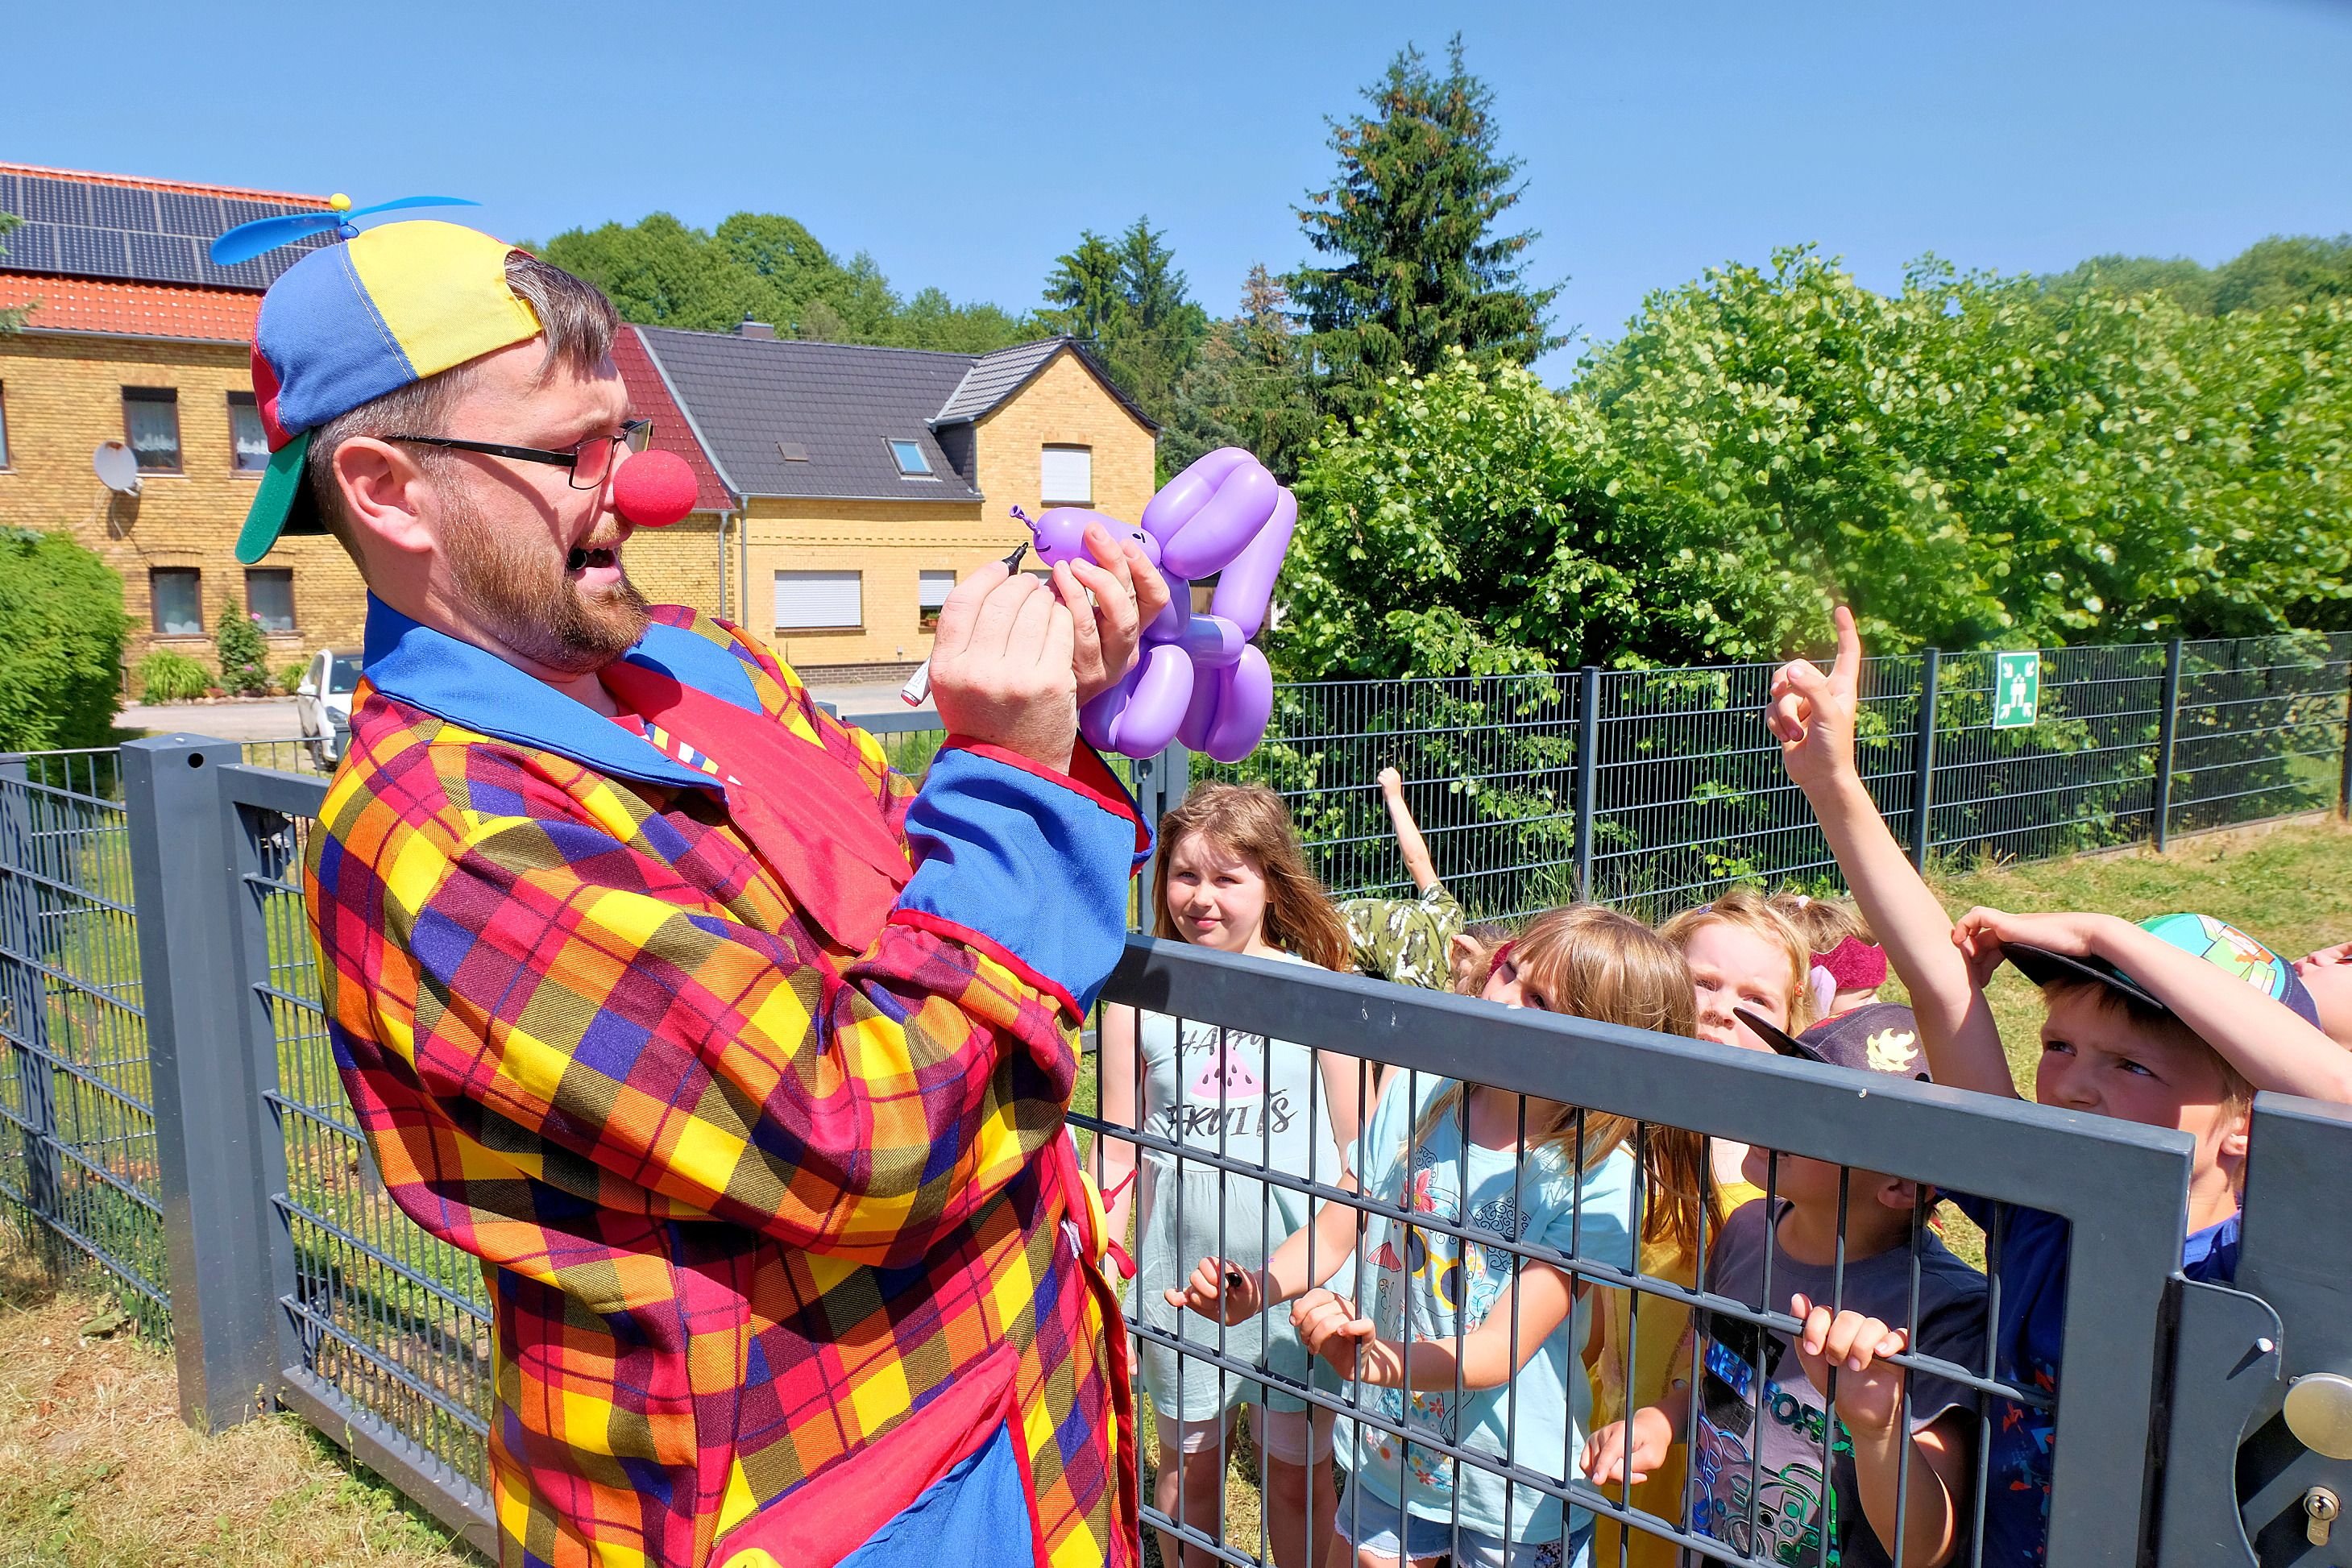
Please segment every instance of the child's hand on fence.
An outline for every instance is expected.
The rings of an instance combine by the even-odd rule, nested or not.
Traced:
[[[1825,675],[1811,660],[1798,659],[1782,666],[1773,676],[1767,717],[1769,728],[1780,742],[1784,765],[1791,779],[1811,795],[1855,776],[1854,744],[1862,647],[1851,609],[1842,605],[1833,611],[1839,647],[1831,671]]]
[[[1202,1258],[1182,1289],[1169,1289],[1162,1293],[1171,1307],[1184,1308],[1230,1326],[1238,1324],[1265,1309],[1262,1276],[1218,1258]]]
[[[1352,1380],[1359,1376],[1360,1352],[1378,1337],[1372,1321],[1357,1315],[1354,1305],[1328,1289],[1319,1288],[1305,1293],[1292,1308],[1292,1321],[1307,1348],[1326,1362],[1341,1377]]]
[[[1674,1439],[1673,1425],[1664,1412],[1654,1405],[1636,1410],[1630,1423],[1622,1420],[1607,1424],[1591,1434],[1582,1454],[1582,1468],[1588,1479],[1597,1487],[1627,1480],[1635,1485],[1643,1483],[1664,1462]],[[1630,1430],[1631,1450],[1626,1449]]]
[[[1836,1368],[1836,1410],[1848,1427],[1855,1430],[1885,1431],[1900,1419],[1906,1370],[1878,1358],[1900,1352],[1908,1344],[1906,1332],[1851,1309],[1834,1314],[1799,1293],[1791,1298],[1790,1310],[1801,1322],[1796,1348],[1812,1385],[1827,1394],[1832,1368]]]

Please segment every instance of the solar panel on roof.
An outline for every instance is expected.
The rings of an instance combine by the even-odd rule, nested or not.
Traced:
[[[62,269],[109,277],[126,277],[131,273],[124,236],[117,232],[87,227],[60,226],[58,229],[59,264]]]
[[[158,193],[159,226],[160,232],[193,237],[209,240],[229,226],[222,217],[222,203],[219,197],[176,192]]]
[[[0,265],[27,270],[47,270],[56,268],[53,230],[47,225],[26,224],[0,237]]]
[[[92,226],[115,229],[130,233],[155,233],[157,218],[155,194],[150,190],[95,184],[88,188]]]
[[[206,281],[198,250],[198,242],[188,237],[134,233],[127,236],[132,274],[143,279],[197,285]]]
[[[25,175],[20,180],[21,216],[28,220],[58,224],[80,224],[88,222],[89,211],[85,187],[68,182]]]

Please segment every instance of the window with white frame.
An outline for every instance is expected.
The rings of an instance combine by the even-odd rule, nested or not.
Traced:
[[[923,571],[919,574],[919,625],[920,630],[928,632],[936,630],[940,612],[957,580],[955,572],[950,571]]]
[[[777,571],[774,574],[774,625],[778,630],[855,629],[862,626],[862,573],[852,571]]]
[[[909,479],[936,479],[935,475],[919,441],[909,438],[888,438],[887,444],[900,476]]]
[[[1046,506],[1067,504],[1090,505],[1093,500],[1092,489],[1091,447],[1083,446],[1051,445],[1042,447],[1040,500]]]

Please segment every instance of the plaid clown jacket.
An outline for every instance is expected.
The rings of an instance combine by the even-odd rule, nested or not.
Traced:
[[[724,622],[665,608],[629,657],[851,763],[913,862],[912,876],[866,952],[832,946],[730,820],[718,779],[498,659],[373,602],[347,762],[333,782],[306,861],[306,888],[341,1078],[394,1201],[424,1228],[485,1260],[497,1353],[489,1476],[504,1564],[764,1567],[805,1563],[1131,1563],[1138,1546],[1135,1456],[1119,1310],[1063,1117],[1075,1082],[1076,1026],[1122,944],[1128,882],[1149,838],[1122,787],[1083,746],[1071,778],[951,740],[918,790],[888,769],[874,740],[825,716],[786,668]]]

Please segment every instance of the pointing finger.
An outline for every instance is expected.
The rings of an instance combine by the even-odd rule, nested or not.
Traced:
[[[1857,690],[1863,651],[1854,617],[1849,605],[1840,605],[1833,611],[1838,649],[1832,674],[1832,682],[1840,694],[1851,698]]]

